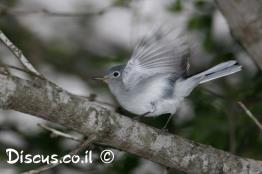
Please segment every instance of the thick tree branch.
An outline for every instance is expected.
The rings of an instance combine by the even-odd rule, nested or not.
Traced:
[[[216,0],[218,6],[224,15],[232,31],[232,33],[241,43],[246,49],[247,51],[257,64],[262,71],[262,1],[256,0]]]
[[[96,136],[95,135],[91,135],[89,138],[82,143],[75,149],[69,153],[66,155],[68,155],[72,156],[77,154],[84,150],[85,149],[93,142],[96,140]],[[61,164],[62,163],[56,163],[54,164],[48,164],[39,168],[35,169],[25,172],[21,173],[24,174],[39,174],[51,169]],[[60,160],[64,158],[66,156],[64,156],[60,158]]]
[[[106,109],[101,105],[89,101],[86,98],[74,95],[51,83],[45,80],[39,79],[33,81],[29,81],[5,74],[0,74],[0,107],[30,114],[72,129],[87,136],[93,134],[103,138],[99,140],[99,143],[108,145],[142,157],[161,164],[165,166],[178,169],[190,174],[213,174],[217,173],[236,174],[262,174],[262,161],[258,161],[246,158],[242,158],[206,145],[200,144],[169,133],[164,133],[158,130]]]

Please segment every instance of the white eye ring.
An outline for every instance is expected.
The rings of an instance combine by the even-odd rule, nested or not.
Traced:
[[[120,72],[118,71],[114,71],[112,74],[114,78],[116,78],[120,76]]]

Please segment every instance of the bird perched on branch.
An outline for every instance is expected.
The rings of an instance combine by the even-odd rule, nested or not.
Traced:
[[[241,66],[237,65],[236,61],[232,60],[219,64],[205,71],[195,75],[187,76],[187,72],[189,68],[188,58],[190,57],[190,49],[184,36],[170,32],[158,30],[152,34],[143,38],[137,45],[134,50],[129,61],[125,64],[115,66],[109,69],[104,77],[96,79],[105,81],[109,87],[111,92],[123,108],[130,112],[140,116],[153,117],[165,114],[171,114],[165,126],[166,127],[168,123],[177,110],[182,100],[189,95],[194,88],[198,85],[215,79],[235,73],[241,70]]]

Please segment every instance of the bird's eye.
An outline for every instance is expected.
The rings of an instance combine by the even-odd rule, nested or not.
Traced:
[[[120,72],[116,71],[114,73],[113,71],[113,76],[116,78],[120,76]]]

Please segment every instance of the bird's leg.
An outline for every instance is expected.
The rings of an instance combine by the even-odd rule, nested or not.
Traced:
[[[135,120],[139,120],[147,115],[151,113],[152,112],[147,112],[141,115],[138,115],[134,117]]]
[[[146,116],[151,113],[155,112],[156,108],[156,103],[155,102],[151,102],[150,104],[152,107],[150,111],[144,113],[144,114],[136,116],[136,117],[133,118],[137,120],[138,120]]]
[[[168,118],[168,119],[165,124],[161,129],[162,130],[166,130],[167,127],[169,123],[172,119],[174,115],[175,114],[172,115],[171,113]]]

